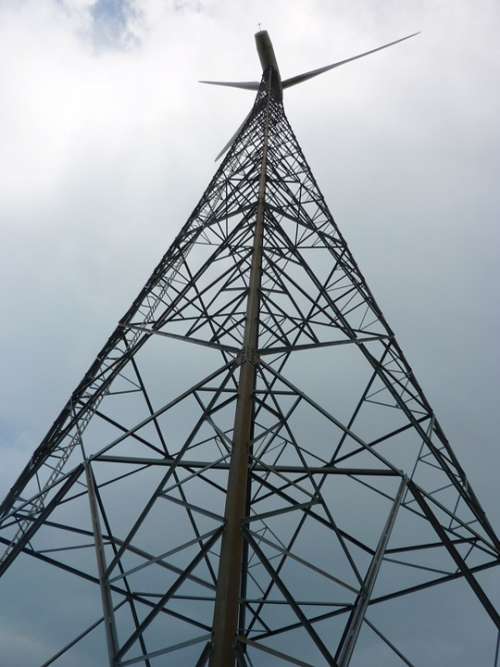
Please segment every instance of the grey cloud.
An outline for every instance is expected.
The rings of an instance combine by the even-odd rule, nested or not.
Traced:
[[[286,92],[285,109],[333,213],[426,392],[494,525],[498,525],[498,341],[500,330],[497,302],[500,194],[498,189],[499,153],[498,35],[500,12],[497,3],[415,2],[286,2],[264,3],[224,2],[178,4],[149,0],[143,3],[65,2],[72,12],[61,12],[60,3],[44,0],[0,7],[0,58],[5,67],[0,75],[0,173],[4,190],[0,213],[0,287],[5,317],[2,329],[0,440],[2,455],[0,493],[8,489],[93,357],[191,211],[214,171],[213,158],[244,116],[253,97],[242,91],[211,90],[196,85],[198,78],[255,78],[259,70],[252,37],[259,20],[270,30],[283,74],[289,75],[339,59],[419,28],[424,32],[417,39]],[[460,606],[475,610],[475,601],[454,585],[425,595],[432,609],[428,619],[420,606],[397,604],[394,612],[375,611],[372,618],[391,636],[391,629],[404,637],[409,654],[424,654],[424,664],[492,664],[494,635],[478,616],[471,621]],[[39,568],[32,568],[32,580],[20,585],[13,572],[7,583],[9,599],[15,599],[0,644],[23,657],[19,667],[35,664],[43,648],[57,648],[57,629],[64,627],[63,591],[57,591],[52,620],[43,617],[42,606],[31,612],[28,585],[48,594],[53,580],[35,582]],[[75,585],[71,612],[83,623],[99,609],[95,590]],[[355,665],[373,664],[374,637],[366,630]],[[88,654],[75,658],[75,667],[100,661],[97,644],[89,643]],[[411,624],[423,626],[430,646],[421,647]],[[480,580],[491,591],[498,587],[498,575],[487,573]],[[467,634],[468,648],[456,647],[456,629]],[[134,49],[121,49],[126,35],[133,35]],[[107,47],[95,52],[95,38]],[[378,664],[391,664],[386,653]],[[75,602],[84,599],[83,612]]]

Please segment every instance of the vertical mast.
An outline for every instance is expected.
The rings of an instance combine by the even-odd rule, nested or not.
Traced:
[[[240,609],[240,596],[244,556],[244,541],[242,525],[248,511],[248,480],[249,457],[253,432],[254,396],[256,377],[262,260],[266,187],[267,156],[270,116],[270,94],[273,70],[269,68],[264,79],[266,94],[263,121],[264,140],[261,162],[252,259],[249,283],[243,348],[240,354],[240,370],[237,401],[235,413],[232,450],[228,479],[225,512],[225,524],[222,540],[213,624],[213,648],[210,667],[232,667],[235,663],[236,636]]]

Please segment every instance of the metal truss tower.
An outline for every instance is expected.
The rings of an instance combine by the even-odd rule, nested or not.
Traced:
[[[61,587],[73,576],[100,594],[102,609],[50,658],[39,656],[43,665],[67,663],[80,644],[99,631],[106,640],[106,665],[268,666],[277,664],[345,666],[356,663],[356,653],[365,632],[387,652],[383,664],[420,664],[379,627],[377,613],[404,599],[408,615],[417,592],[460,580],[496,628],[500,619],[477,574],[499,564],[500,544],[408,362],[329,211],[284,112],[278,68],[263,57],[264,72],[252,110],[191,216],[88,370],[0,507],[1,576],[13,565],[61,572]]]

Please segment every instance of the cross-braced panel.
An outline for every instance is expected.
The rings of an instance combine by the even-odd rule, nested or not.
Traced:
[[[65,573],[100,591],[101,610],[75,628],[75,636],[45,664],[64,663],[70,653],[104,629],[110,665],[209,664],[214,648],[213,621],[221,574],[221,551],[229,514],[227,489],[240,430],[236,416],[244,400],[251,401],[251,436],[245,453],[248,476],[245,515],[240,527],[243,552],[238,582],[237,632],[231,640],[237,665],[348,665],[367,631],[381,645],[386,664],[423,664],[396,645],[381,610],[442,583],[463,581],[485,615],[498,628],[499,615],[477,576],[499,562],[499,543],[424,394],[327,207],[279,102],[271,96],[265,76],[253,110],[193,213],[127,313],[123,317],[2,504],[0,575],[29,555],[31,567]],[[241,388],[243,372],[250,372],[251,392],[245,399]],[[248,332],[256,331],[252,348]]]

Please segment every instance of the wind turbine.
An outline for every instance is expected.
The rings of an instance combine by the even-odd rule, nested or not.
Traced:
[[[266,30],[259,30],[255,35],[256,46],[263,72],[269,71],[272,79],[271,90],[271,96],[281,103],[283,96],[283,91],[333,69],[382,50],[418,35],[420,31],[413,33],[375,48],[325,66],[304,72],[286,79],[282,79],[273,47],[269,34]],[[258,91],[261,81],[242,81],[238,82],[226,81],[200,80],[200,83]],[[252,111],[250,111],[236,131],[216,157],[216,161],[228,150],[247,121]]]

